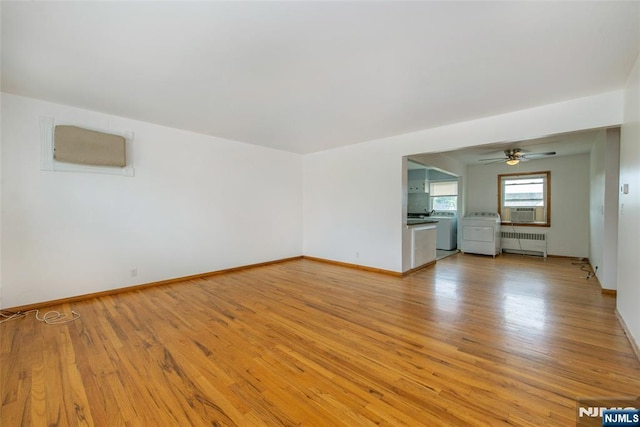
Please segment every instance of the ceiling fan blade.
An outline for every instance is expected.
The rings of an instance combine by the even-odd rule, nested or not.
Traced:
[[[482,159],[478,159],[478,161],[495,161],[502,160],[500,161],[508,160],[508,158],[504,157],[500,157],[502,158],[494,158]]]
[[[551,156],[556,154],[556,152],[547,152],[545,153],[530,153],[522,154],[521,157],[525,157],[530,159],[534,158],[539,157]]]

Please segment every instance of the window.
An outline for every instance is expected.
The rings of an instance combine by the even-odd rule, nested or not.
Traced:
[[[550,171],[521,174],[506,174],[498,176],[498,209],[503,223],[510,224],[540,226],[550,226],[550,220],[549,210],[550,204]]]
[[[457,211],[458,183],[457,181],[443,181],[439,182],[430,182],[430,202],[432,210],[441,211]]]

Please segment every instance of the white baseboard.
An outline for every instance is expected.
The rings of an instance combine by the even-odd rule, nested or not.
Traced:
[[[640,361],[640,347],[636,341],[631,333],[630,329],[627,326],[624,320],[617,309],[616,310],[616,315],[628,339],[635,354],[639,361]]]

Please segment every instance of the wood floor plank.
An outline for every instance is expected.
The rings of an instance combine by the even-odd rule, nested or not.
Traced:
[[[278,425],[412,426],[493,425],[573,425],[577,397],[640,395],[640,365],[615,315],[615,296],[601,294],[598,283],[587,279],[574,260],[503,255],[497,258],[458,254],[406,277],[395,277],[302,259],[102,297],[50,309],[81,312],[81,319],[60,325],[44,325],[32,316],[0,324],[0,425],[121,426],[176,425],[267,426]]]

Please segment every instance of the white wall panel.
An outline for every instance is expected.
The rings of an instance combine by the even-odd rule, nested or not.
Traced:
[[[2,305],[8,307],[50,300],[300,255],[302,236],[302,156],[289,153],[31,99],[2,94]],[[39,120],[41,116],[102,128],[129,129],[135,133],[133,153],[136,170],[135,177],[40,170],[40,141]],[[137,269],[137,277],[131,277],[131,269]]]
[[[407,269],[408,262],[403,264],[403,251],[407,253],[402,221],[403,200],[406,183],[403,156],[425,153],[434,153],[483,144],[530,139],[553,134],[620,125],[622,121],[622,90],[599,95],[412,133],[358,144],[327,151],[306,155],[304,159],[304,254],[400,272]],[[584,179],[587,186],[589,178],[587,162]],[[579,247],[588,247],[586,242],[580,240]],[[580,207],[588,210],[588,205],[581,201]],[[464,178],[468,190],[469,181]]]
[[[638,245],[640,241],[640,59],[639,57],[630,76],[625,93],[624,106],[624,123],[621,129],[620,158],[620,185],[628,184],[628,194],[619,193],[618,273],[617,308],[629,329],[636,343],[640,345],[640,288],[640,281],[638,277],[639,256],[638,251]]]

